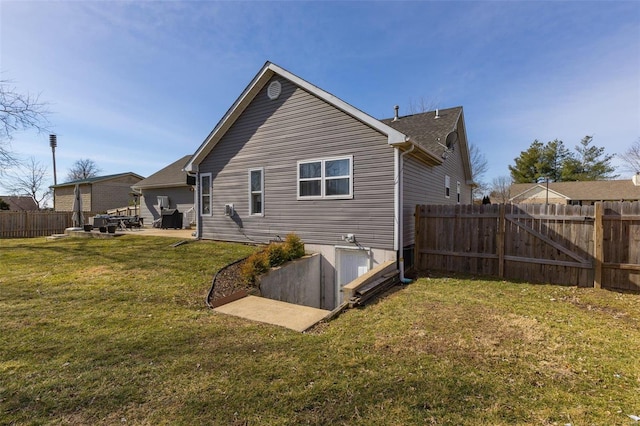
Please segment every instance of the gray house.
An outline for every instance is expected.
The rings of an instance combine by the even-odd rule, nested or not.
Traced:
[[[402,278],[411,261],[414,242],[414,212],[416,204],[431,203],[443,204],[470,203],[472,182],[463,111],[459,107],[402,117],[398,116],[385,120],[375,119],[338,98],[268,61],[211,132],[187,163],[184,170],[197,176],[197,233],[200,238],[231,241],[267,243],[294,232],[302,238],[308,250],[322,254],[321,307],[331,309],[341,303],[341,287],[371,269],[389,260],[396,261]]]
[[[183,226],[188,226],[190,223],[195,221],[194,202],[194,186],[188,184],[187,179],[187,174],[183,169],[191,156],[187,155],[137,183],[131,187],[140,197],[140,215],[144,220],[144,224],[150,224],[156,219],[160,218],[162,209],[176,209],[183,214]]]

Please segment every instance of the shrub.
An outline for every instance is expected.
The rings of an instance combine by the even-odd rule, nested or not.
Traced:
[[[265,251],[262,251],[254,253],[248,257],[244,263],[241,268],[241,275],[244,282],[250,285],[254,285],[256,281],[257,276],[267,271],[269,268],[268,260]]]
[[[288,260],[296,259],[305,256],[305,251],[304,244],[298,235],[291,233],[286,236],[285,243],[285,250]]]
[[[255,285],[257,277],[266,272],[272,267],[278,266],[290,260],[296,259],[305,255],[304,242],[295,234],[288,234],[284,243],[272,243],[262,250],[253,254],[247,258],[241,268],[241,275],[244,282],[250,285]]]
[[[284,263],[289,260],[283,244],[279,243],[271,243],[266,247],[265,251],[268,262],[269,267],[273,267],[278,266]]]

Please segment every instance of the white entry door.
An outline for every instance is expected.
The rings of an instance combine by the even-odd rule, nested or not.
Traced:
[[[336,286],[336,307],[342,303],[344,295],[341,289],[355,279],[369,271],[370,267],[370,254],[369,250],[361,249],[336,248],[336,271],[337,275]]]

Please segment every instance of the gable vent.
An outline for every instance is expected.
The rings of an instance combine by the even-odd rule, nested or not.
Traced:
[[[281,92],[281,84],[280,82],[276,80],[277,81],[272,81],[269,85],[267,89],[267,95],[269,99],[274,100],[275,100],[280,96]]]

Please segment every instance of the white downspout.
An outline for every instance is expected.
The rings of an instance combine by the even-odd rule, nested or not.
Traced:
[[[403,216],[404,190],[403,186],[404,174],[404,156],[413,152],[415,148],[415,144],[412,143],[410,150],[405,151],[400,154],[398,167],[399,171],[398,176],[398,203],[397,207],[398,211],[398,249],[399,257],[398,261],[399,271],[399,278],[402,284],[407,284],[412,281],[404,276],[405,269],[404,268],[404,241],[403,230],[404,223]]]

